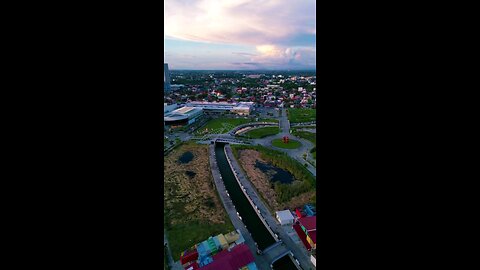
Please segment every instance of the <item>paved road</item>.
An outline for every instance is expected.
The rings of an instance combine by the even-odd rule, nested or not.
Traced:
[[[311,142],[302,138],[297,137],[290,133],[290,124],[285,109],[282,109],[282,114],[279,119],[280,125],[280,133],[275,135],[259,139],[252,140],[252,143],[255,145],[259,144],[288,154],[302,164],[305,164],[306,162],[303,158],[303,154],[307,152],[307,156],[315,165],[316,163],[308,152],[315,146]],[[291,139],[300,141],[302,145],[296,149],[287,149],[275,147],[271,143],[273,139],[279,139],[284,137],[282,136],[287,136]],[[307,163],[308,165],[306,168],[316,177],[316,168],[311,165]]]
[[[226,153],[231,161],[232,166],[235,174],[236,174],[252,200],[259,209],[262,215],[265,219],[267,223],[272,229],[280,238],[285,244],[287,248],[291,250],[294,255],[299,261],[301,265],[304,269],[308,269],[313,266],[308,255],[305,250],[303,250],[292,240],[288,234],[276,220],[269,211],[261,199],[260,199],[251,183],[246,177],[243,171],[238,163],[234,157],[230,145],[225,145]]]

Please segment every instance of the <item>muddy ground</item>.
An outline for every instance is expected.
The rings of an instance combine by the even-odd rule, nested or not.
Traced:
[[[247,149],[249,150],[241,150],[238,152],[239,158],[238,160],[240,164],[250,180],[268,205],[272,211],[284,210],[286,208],[293,210],[294,208],[302,206],[309,202],[310,199],[315,195],[315,191],[307,192],[294,197],[289,201],[284,203],[279,203],[277,197],[278,197],[270,181],[272,176],[269,172],[265,173],[260,170],[261,169],[254,167],[257,160],[265,163],[269,163],[262,159],[258,151]]]

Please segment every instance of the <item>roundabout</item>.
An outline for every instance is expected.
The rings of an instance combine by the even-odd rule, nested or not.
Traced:
[[[282,138],[278,138],[271,141],[272,146],[280,148],[289,149],[296,149],[302,146],[302,143],[299,141],[290,139],[286,140]]]

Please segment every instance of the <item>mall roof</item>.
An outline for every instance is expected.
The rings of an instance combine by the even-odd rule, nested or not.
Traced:
[[[164,120],[167,121],[174,121],[179,120],[186,119],[191,116],[203,110],[201,109],[203,108],[189,107],[184,107],[177,109],[169,113],[165,114]]]

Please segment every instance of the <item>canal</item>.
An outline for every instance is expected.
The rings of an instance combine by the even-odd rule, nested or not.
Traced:
[[[215,148],[215,153],[218,166],[222,179],[235,207],[247,229],[251,233],[252,237],[257,244],[259,249],[262,250],[275,243],[275,240],[269,232],[258,216],[248,200],[242,191],[234,175],[226,158],[224,150],[225,143],[216,143]]]
[[[295,264],[292,260],[288,255],[285,255],[274,263],[272,269],[275,270],[296,270],[297,268]]]

